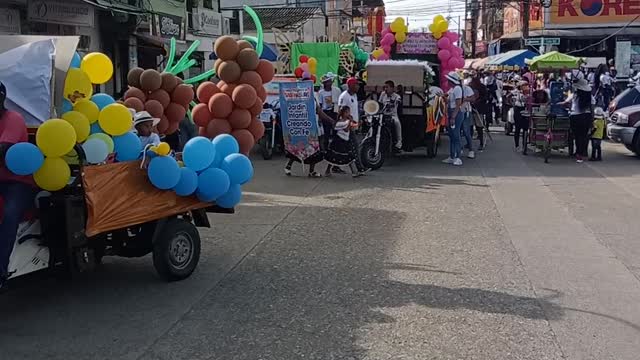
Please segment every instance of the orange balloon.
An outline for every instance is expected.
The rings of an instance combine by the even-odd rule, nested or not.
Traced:
[[[249,110],[253,118],[254,117],[259,116],[263,109],[263,103],[261,99],[259,97],[254,104]]]
[[[262,81],[262,79],[258,73],[254,71],[244,71],[240,77],[239,81],[237,81],[241,84],[246,84],[250,85],[256,89],[263,86]]]
[[[260,60],[258,55],[256,51],[252,49],[244,49],[239,52],[237,56],[236,60],[242,70],[247,71],[256,69]]]
[[[235,59],[239,51],[239,47],[238,44],[234,38],[230,36],[220,36],[214,44],[214,51],[218,58],[224,60],[231,60]]]
[[[255,103],[257,98],[257,94],[255,89],[249,85],[243,84],[237,86],[234,90],[232,95],[232,99],[235,105],[243,109],[248,109],[252,107]]]
[[[237,86],[236,84],[228,84],[224,85],[224,88],[221,88],[221,91],[231,97],[233,93],[233,92]]]
[[[232,129],[231,125],[229,123],[226,119],[221,119],[213,118],[209,123],[206,130],[207,136],[212,139],[219,135],[223,134],[227,134],[231,133]]]
[[[161,74],[162,82],[161,88],[167,92],[167,93],[171,93],[175,88],[178,84],[178,80],[180,80],[178,77],[172,74],[168,73],[163,73]]]
[[[236,108],[231,113],[228,118],[229,123],[233,129],[245,129],[250,125],[252,118],[251,114],[248,110]]]
[[[198,134],[199,136],[208,137],[207,130],[207,128],[203,127],[198,127]]]
[[[253,47],[251,43],[245,40],[237,40],[237,45],[238,43],[239,50],[248,49],[253,49]]]
[[[248,156],[250,151],[253,147],[255,143],[255,140],[251,132],[245,129],[239,129],[237,130],[232,130],[231,135],[237,140],[240,149],[240,153]]]
[[[160,88],[162,84],[162,78],[159,72],[153,69],[144,70],[140,76],[140,85],[142,89],[148,91],[152,91],[156,90]]]
[[[194,98],[194,92],[193,88],[189,85],[185,84],[179,84],[173,91],[171,97],[171,101],[182,105],[186,107]]]
[[[227,83],[231,83],[235,82],[240,78],[242,70],[238,64],[234,61],[225,61],[219,66],[218,70],[218,74],[217,74],[219,78]]]
[[[218,93],[213,95],[210,99],[208,106],[212,117],[217,118],[223,119],[227,118],[233,109],[233,102],[230,97],[226,94],[222,93]]]
[[[204,103],[200,103],[195,106],[192,110],[192,117],[195,123],[196,124],[201,127],[206,127],[211,119],[212,116],[208,108],[208,105]]]
[[[199,85],[196,92],[196,95],[200,103],[208,104],[209,99],[215,94],[221,92],[217,85],[212,82],[206,81]]]
[[[170,103],[165,111],[165,114],[168,119],[170,123],[178,122],[178,123],[184,119],[186,115],[186,108],[179,104],[175,103]]]
[[[258,64],[256,71],[261,77],[263,81],[263,83],[267,83],[271,81],[273,78],[275,74],[275,69],[273,65],[268,61],[263,59],[261,59]]]
[[[247,129],[253,135],[254,139],[256,142],[263,137],[265,130],[264,124],[259,120],[256,118],[254,118]]]
[[[263,86],[258,88],[257,87],[256,92],[258,97],[261,101],[263,103],[266,101],[267,95],[266,89]]]

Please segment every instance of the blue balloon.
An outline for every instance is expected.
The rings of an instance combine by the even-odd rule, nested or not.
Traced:
[[[6,153],[5,158],[5,162],[8,169],[13,173],[17,175],[30,175],[36,172],[42,165],[44,161],[44,156],[38,147],[28,142],[20,142],[22,143],[17,143],[11,146]]]
[[[229,190],[223,195],[216,199],[216,205],[217,205],[223,208],[232,208],[236,206],[240,202],[242,197],[242,193],[240,185],[235,184],[230,186]]]
[[[103,129],[100,127],[98,121],[97,121],[92,124],[91,125],[90,130],[90,134],[100,133],[104,133]]]
[[[181,176],[181,171],[179,165],[173,157],[167,156],[158,156],[150,161],[148,168],[148,176],[152,184],[159,189],[164,190],[172,189],[179,183]]]
[[[184,166],[183,168],[180,168],[180,178],[178,183],[173,189],[177,195],[182,196],[188,196],[193,194],[196,190],[198,186],[198,174],[193,170]]]
[[[231,184],[239,184],[241,185],[247,183],[252,177],[254,172],[252,164],[248,157],[242,154],[235,153],[225,157],[221,164],[221,169],[225,171],[228,175],[230,179]]]
[[[80,68],[81,64],[81,58],[79,53],[77,52],[75,52],[73,56],[70,64],[70,68]]]
[[[73,105],[69,100],[65,99],[63,99],[61,110],[61,114],[63,114],[65,113],[73,110]]]
[[[116,160],[121,162],[135,160],[139,158],[142,150],[142,145],[140,140],[138,136],[132,132],[129,132],[122,135],[113,137],[114,145],[114,149],[116,153]]]
[[[92,138],[87,140],[82,146],[85,154],[85,158],[88,164],[98,164],[104,162],[107,158],[109,154],[109,149],[107,143],[100,139],[96,138]]]
[[[212,140],[212,142],[215,148],[216,153],[219,157],[220,160],[224,159],[228,155],[239,152],[239,146],[237,140],[232,136],[227,134],[219,135]]]
[[[98,107],[101,110],[105,107],[111,104],[115,103],[115,99],[109,95],[107,94],[101,93],[97,93],[99,94],[95,94],[91,97],[91,101],[93,101]]]
[[[223,170],[216,168],[209,168],[198,175],[198,185],[197,196],[203,201],[210,202],[216,199],[228,191],[230,184],[228,175]]]
[[[212,142],[208,139],[202,136],[198,136],[191,139],[186,143],[183,149],[183,159],[185,166],[190,168],[195,171],[200,171],[210,167],[214,160],[215,156],[215,148]]]

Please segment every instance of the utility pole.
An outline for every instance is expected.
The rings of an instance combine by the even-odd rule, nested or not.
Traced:
[[[521,44],[522,49],[526,49],[526,39],[528,39],[529,35],[530,13],[530,9],[531,5],[530,0],[523,0],[522,5],[523,6],[522,13],[523,22],[522,25],[522,33]]]
[[[478,4],[478,0],[470,0],[471,16],[471,57],[475,59],[476,53],[477,30],[478,12],[479,8]]]

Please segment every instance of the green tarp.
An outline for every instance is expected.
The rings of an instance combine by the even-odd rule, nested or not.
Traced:
[[[582,58],[575,57],[568,55],[555,51],[551,51],[542,55],[537,56],[527,62],[530,68],[535,71],[540,70],[563,69],[577,69],[582,61]]]
[[[300,55],[305,55],[316,58],[317,62],[317,67],[316,76],[318,83],[324,74],[331,72],[337,75],[339,68],[340,47],[338,43],[332,42],[326,43],[293,43],[291,49],[291,70],[294,71],[299,65],[299,59]]]

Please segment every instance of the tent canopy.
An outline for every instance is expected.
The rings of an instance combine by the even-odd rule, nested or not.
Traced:
[[[514,66],[525,67],[525,60],[534,58],[537,54],[535,52],[528,50],[514,50],[504,53],[493,56],[487,61],[486,66]]]
[[[555,51],[551,51],[542,55],[537,56],[526,62],[532,70],[540,70],[563,69],[574,69],[578,68],[583,59],[576,57],[568,55]]]

